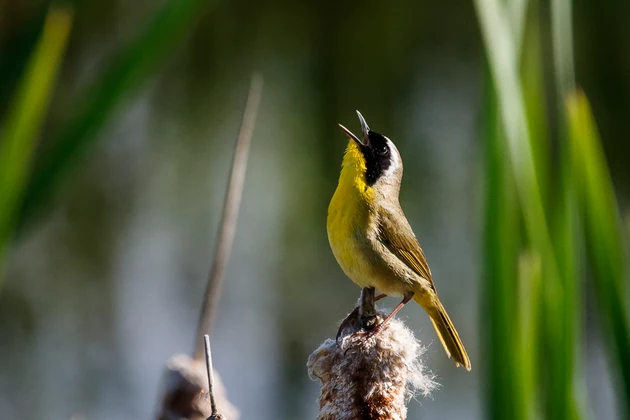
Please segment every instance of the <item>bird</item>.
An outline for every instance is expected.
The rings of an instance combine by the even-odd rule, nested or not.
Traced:
[[[412,298],[426,311],[447,354],[457,365],[471,371],[471,363],[460,337],[440,300],[424,253],[399,203],[399,195],[403,172],[402,157],[394,144],[388,137],[371,130],[360,112],[356,111],[361,125],[362,137],[358,137],[340,123],[340,128],[349,138],[337,187],[329,204],[327,219],[327,233],[332,252],[346,276],[362,288],[375,288],[388,296],[399,296],[403,299],[375,330],[379,329],[386,323]]]

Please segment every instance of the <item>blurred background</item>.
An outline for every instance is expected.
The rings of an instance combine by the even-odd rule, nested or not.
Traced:
[[[10,419],[129,419],[154,417],[165,363],[173,353],[190,352],[220,216],[233,150],[252,71],[262,73],[266,84],[254,134],[238,228],[213,338],[214,363],[243,419],[315,419],[319,384],[307,377],[306,357],[336,330],[359,296],[359,288],[344,277],[329,248],[325,229],[327,206],[334,191],[346,142],[336,123],[360,132],[354,109],[360,109],[372,128],[395,141],[406,163],[400,202],[426,253],[439,293],[473,361],[470,374],[448,361],[423,310],[410,304],[400,313],[428,349],[426,359],[442,387],[431,398],[410,402],[409,418],[477,419],[486,418],[630,418],[630,366],[628,360],[627,236],[630,231],[630,78],[630,3],[624,0],[602,2],[521,0],[346,2],[144,0],[140,1],[101,0],[65,2],[0,0],[0,274],[0,417]]]

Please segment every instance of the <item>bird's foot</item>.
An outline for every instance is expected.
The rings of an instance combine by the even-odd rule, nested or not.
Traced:
[[[343,320],[339,326],[338,331],[336,335],[336,341],[339,345],[340,338],[345,330],[353,327],[357,320],[358,316],[359,308],[355,307],[353,311]]]
[[[378,324],[379,318],[372,307],[372,311],[366,311],[365,313],[361,313],[361,306],[359,305],[341,322],[336,335],[336,341],[338,345],[344,331],[348,329],[354,329],[355,331],[351,333],[352,337],[357,335],[361,336],[365,335],[367,338],[371,337],[380,330],[382,322]],[[374,298],[373,303],[388,296],[385,294],[381,294]]]
[[[365,336],[366,340],[373,337],[377,334],[382,331],[384,327],[389,320],[390,319],[386,319],[381,321],[381,322],[377,324],[372,326],[371,328],[367,328],[361,331]]]

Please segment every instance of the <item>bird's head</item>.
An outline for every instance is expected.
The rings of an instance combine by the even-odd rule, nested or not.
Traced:
[[[339,124],[344,133],[351,138],[344,157],[343,168],[355,172],[354,176],[360,178],[365,183],[365,188],[384,189],[388,190],[393,188],[397,194],[402,176],[402,159],[395,145],[390,139],[383,135],[371,130],[360,112],[356,110],[362,129],[362,137],[358,137],[345,127]]]

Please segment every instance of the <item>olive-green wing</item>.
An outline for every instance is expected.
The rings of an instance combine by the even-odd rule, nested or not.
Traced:
[[[425,279],[430,281],[432,288],[436,290],[432,280],[431,272],[423,252],[410,226],[401,210],[395,214],[388,211],[384,211],[380,214],[379,221],[379,238],[384,245],[398,258],[416,273]]]

